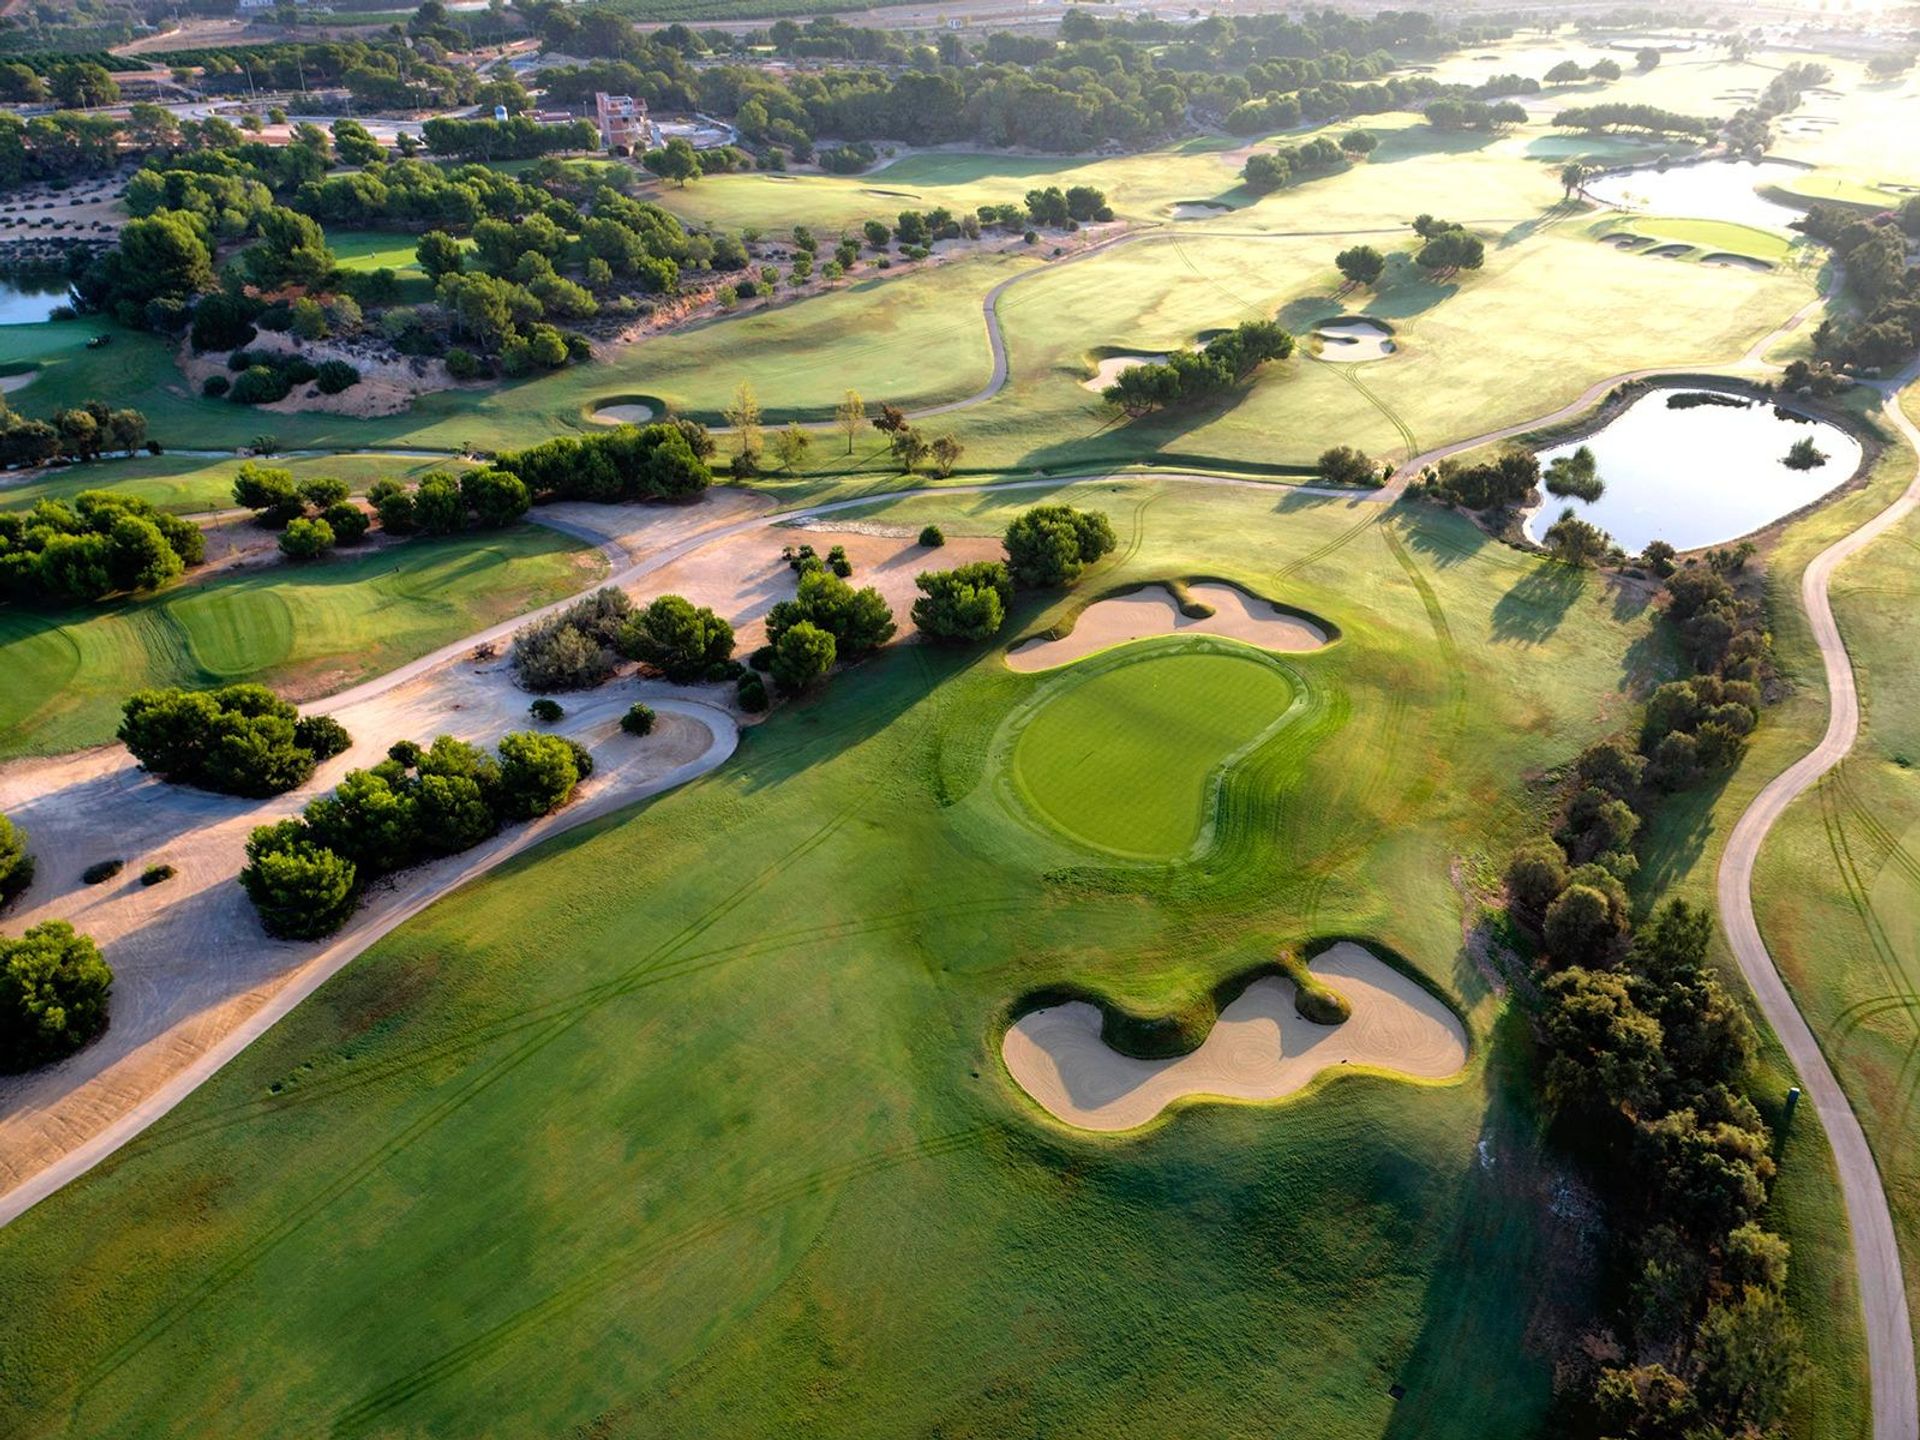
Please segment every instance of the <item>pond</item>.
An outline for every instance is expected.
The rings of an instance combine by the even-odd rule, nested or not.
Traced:
[[[1664,387],[1642,397],[1600,431],[1582,440],[1540,451],[1542,468],[1584,444],[1594,453],[1604,492],[1595,503],[1543,493],[1545,502],[1525,519],[1525,533],[1537,542],[1565,507],[1605,530],[1630,554],[1658,538],[1684,551],[1735,540],[1809,504],[1847,481],[1861,462],[1861,445],[1842,429],[1747,397]],[[1784,463],[1791,447],[1807,437],[1828,459],[1816,468],[1795,470]],[[1715,402],[1671,405],[1670,398],[1711,393]]]
[[[69,303],[67,284],[61,280],[42,280],[0,279],[0,325],[36,324],[46,321],[55,307]]]
[[[1674,164],[1664,171],[1649,168],[1619,171],[1598,176],[1587,183],[1584,190],[1594,200],[1628,210],[1672,217],[1720,220],[1784,232],[1803,211],[1758,195],[1759,187],[1787,183],[1806,175],[1804,167],[1776,160],[1750,161],[1721,159],[1692,164]]]

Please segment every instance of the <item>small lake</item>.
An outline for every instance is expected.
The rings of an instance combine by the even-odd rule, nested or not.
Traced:
[[[1628,553],[1638,553],[1650,540],[1663,539],[1682,551],[1724,543],[1753,532],[1807,505],[1844,483],[1857,469],[1862,453],[1860,443],[1834,425],[1801,417],[1787,418],[1764,400],[1738,405],[1710,403],[1672,409],[1669,396],[1706,393],[1665,387],[1644,395],[1602,430],[1582,440],[1540,451],[1541,467],[1585,444],[1595,455],[1605,492],[1592,504],[1543,492],[1544,503],[1525,520],[1525,533],[1537,542],[1565,507],[1608,532]],[[1794,442],[1808,436],[1828,458],[1824,465],[1806,470],[1789,469],[1783,462]]]
[[[69,303],[68,287],[64,281],[23,281],[0,279],[0,325],[20,325],[46,322],[55,307]]]
[[[1803,167],[1779,161],[1752,161],[1721,159],[1691,164],[1674,164],[1663,172],[1652,168],[1607,173],[1590,180],[1584,189],[1592,199],[1627,210],[1677,218],[1720,220],[1784,232],[1804,211],[1758,195],[1759,187],[1787,183],[1808,173]]]

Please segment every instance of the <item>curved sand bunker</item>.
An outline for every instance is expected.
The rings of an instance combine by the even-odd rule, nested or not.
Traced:
[[[1006,655],[1008,667],[1026,673],[1066,664],[1104,649],[1138,639],[1165,635],[1195,633],[1227,637],[1272,651],[1293,653],[1319,649],[1329,643],[1329,634],[1319,626],[1226,583],[1208,582],[1188,586],[1190,597],[1213,607],[1215,614],[1197,619],[1183,614],[1173,594],[1163,585],[1152,585],[1135,592],[1096,601],[1079,616],[1071,633],[1057,638],[1041,637],[1022,643]]]
[[[1762,272],[1771,271],[1774,267],[1769,263],[1753,257],[1730,253],[1713,253],[1703,257],[1701,264],[1714,266],[1742,268]]]
[[[1313,960],[1308,968],[1349,1001],[1351,1018],[1333,1027],[1314,1023],[1296,1013],[1293,982],[1277,976],[1260,977],[1224,1010],[1199,1048],[1174,1059],[1140,1060],[1114,1052],[1101,1037],[1102,1013],[1095,1004],[1077,1001],[1030,1012],[1011,1026],[1002,1040],[1002,1058],[1015,1082],[1054,1117],[1083,1130],[1117,1132],[1144,1126],[1175,1100],[1197,1095],[1243,1100],[1271,1100],[1298,1092],[1323,1070],[1352,1063],[1430,1080],[1454,1075],[1465,1065],[1469,1053],[1465,1031],[1457,1017],[1440,1000],[1357,944],[1341,941]]]
[[[621,403],[604,406],[592,412],[590,418],[593,422],[605,425],[643,424],[654,418],[654,411],[650,405],[635,403]]]
[[[1190,201],[1176,203],[1170,207],[1169,214],[1173,220],[1193,220],[1213,218],[1231,212],[1235,207],[1220,202]]]
[[[1082,387],[1098,394],[1114,382],[1124,371],[1146,364],[1157,364],[1166,361],[1166,354],[1123,354],[1104,358],[1098,362],[1093,376],[1081,382]]]
[[[1311,334],[1321,342],[1319,358],[1326,361],[1348,363],[1379,359],[1394,354],[1397,348],[1389,328],[1380,322],[1362,317],[1352,317],[1325,321],[1315,326]]]

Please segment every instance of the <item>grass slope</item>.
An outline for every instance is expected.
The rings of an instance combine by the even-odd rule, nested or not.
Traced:
[[[1478,875],[1538,820],[1530,776],[1616,724],[1666,660],[1634,598],[1515,556],[1448,515],[1130,481],[1067,491],[1110,512],[1124,541],[1096,584],[1208,571],[1327,615],[1343,643],[1293,659],[1309,711],[1226,776],[1204,865],[1117,869],[1016,819],[998,789],[993,736],[1051,678],[1010,673],[993,653],[906,649],[865,664],[746,737],[737,759],[700,783],[553,843],[438,905],[369,952],[134,1145],[0,1234],[0,1432],[21,1434],[586,1432],[602,1435],[1156,1435],[1288,1430],[1334,1437],[1515,1435],[1537,1426],[1548,1397],[1542,1295],[1579,1293],[1578,1236],[1558,1220],[1521,1069],[1524,1043],[1463,946],[1455,871]],[[1342,932],[1378,935],[1460,1002],[1476,1031],[1476,1059],[1457,1085],[1421,1089],[1346,1075],[1285,1106],[1197,1106],[1136,1138],[1091,1137],[1053,1125],[1006,1080],[995,1049],[1008,1004],[1033,986],[1074,978],[1139,1009],[1169,1009],[1291,937]],[[925,497],[887,511],[889,522],[991,532],[1029,495]],[[1009,636],[1056,620],[1026,604]]]
[[[61,611],[0,606],[0,671],[10,678],[0,690],[0,758],[63,751],[111,741],[125,695],[146,685],[212,686],[242,680],[259,680],[300,696],[320,695],[377,674],[498,620],[574,592],[606,569],[599,552],[543,528],[529,525],[492,533],[404,545],[302,567],[281,566],[192,580],[138,599]]]
[[[142,499],[169,513],[190,514],[234,508],[232,492],[233,477],[244,461],[168,454],[112,459],[45,472],[27,483],[0,487],[0,511],[29,509],[42,500],[68,500],[85,490],[106,490]],[[413,481],[433,469],[461,468],[454,458],[433,461],[346,454],[342,455],[280,456],[255,462],[289,470],[300,481],[322,477],[343,479],[360,495],[382,478]]]

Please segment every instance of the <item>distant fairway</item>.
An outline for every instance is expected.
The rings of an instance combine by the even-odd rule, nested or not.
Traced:
[[[598,552],[538,526],[409,544],[304,567],[278,566],[184,583],[133,601],[55,611],[0,605],[0,758],[58,752],[111,741],[125,695],[143,686],[175,684],[199,687],[255,679],[306,694],[323,693],[374,675],[499,620],[581,589],[606,568]]]
[[[1204,831],[1211,778],[1224,762],[1257,740],[1284,717],[1298,692],[1278,666],[1256,656],[1232,653],[1213,642],[1177,641],[1157,643],[1151,653],[1130,652],[1116,664],[1094,659],[1082,663],[1095,669],[1085,680],[1070,674],[1033,714],[1012,750],[1018,790],[1049,823],[1095,847],[1145,859],[1170,860],[1187,852]]]

